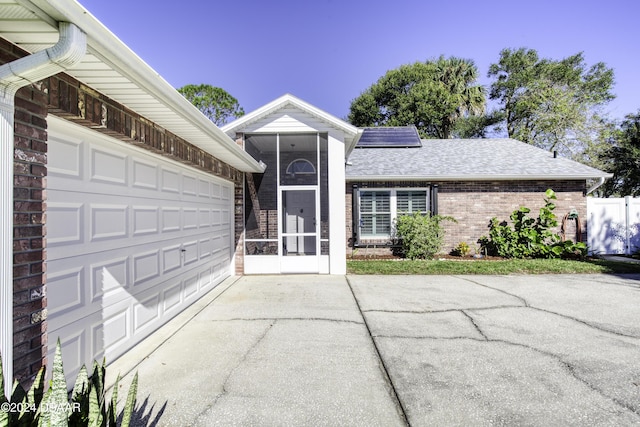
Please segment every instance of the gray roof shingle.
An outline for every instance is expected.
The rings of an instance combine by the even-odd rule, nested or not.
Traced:
[[[369,179],[390,180],[405,180],[409,179],[432,180],[480,180],[585,179],[612,176],[607,173],[566,158],[554,158],[553,153],[513,139],[501,138],[491,139],[470,139],[422,140],[422,148],[355,148],[349,157],[346,169],[347,180]]]

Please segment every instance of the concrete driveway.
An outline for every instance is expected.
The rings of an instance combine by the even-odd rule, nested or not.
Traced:
[[[233,425],[279,426],[508,425],[640,425],[640,276],[579,275],[508,276],[248,276],[230,279],[108,368],[109,374],[128,373],[123,382],[126,388],[135,369],[139,372],[138,425],[190,426]]]

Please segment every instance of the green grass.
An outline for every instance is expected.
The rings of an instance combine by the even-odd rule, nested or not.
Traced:
[[[349,274],[365,275],[370,274],[393,275],[449,275],[474,274],[491,275],[524,274],[595,274],[599,273],[614,274],[640,273],[640,264],[592,259],[581,261],[550,259],[507,259],[509,260],[488,261],[478,260],[471,261],[435,260],[347,260],[347,269]]]

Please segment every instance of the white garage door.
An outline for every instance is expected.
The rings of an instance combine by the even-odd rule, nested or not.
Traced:
[[[90,367],[94,360],[110,362],[199,298],[229,275],[231,262],[233,188],[231,183],[54,117],[49,123],[47,198],[47,286],[49,359],[51,363],[57,338],[62,339],[66,378],[74,378],[82,363]]]

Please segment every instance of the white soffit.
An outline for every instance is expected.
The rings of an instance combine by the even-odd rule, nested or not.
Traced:
[[[87,54],[80,63],[67,72],[72,77],[182,138],[241,171],[252,172],[262,172],[264,168],[207,118],[82,6],[74,0],[0,0],[0,35],[31,54],[54,45],[58,40],[57,22],[65,21],[75,24],[87,34]]]

